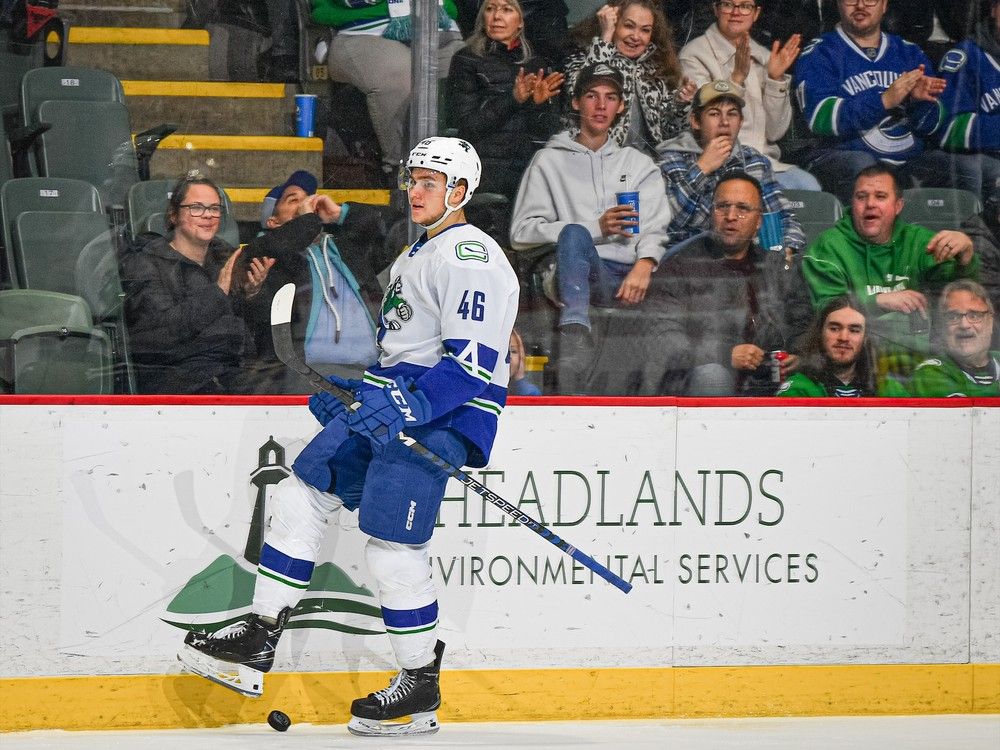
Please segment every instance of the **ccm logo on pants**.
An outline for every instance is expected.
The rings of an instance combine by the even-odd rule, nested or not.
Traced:
[[[409,509],[407,515],[406,525],[405,526],[406,530],[412,530],[413,523],[416,509],[417,505],[415,501],[411,500],[409,504]]]

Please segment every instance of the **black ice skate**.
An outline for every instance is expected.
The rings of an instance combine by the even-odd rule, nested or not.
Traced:
[[[250,697],[259,697],[263,691],[263,673],[270,671],[273,665],[276,645],[291,613],[291,607],[286,607],[278,615],[276,624],[267,623],[256,614],[252,613],[246,618],[210,634],[189,632],[185,638],[184,646],[177,656],[186,670]]]
[[[445,644],[438,640],[434,649],[435,659],[430,665],[415,669],[402,669],[393,679],[387,688],[353,701],[351,708],[352,718],[347,727],[352,734],[364,736],[380,736],[422,734],[430,734],[438,731],[439,725],[435,711],[440,707],[439,675]],[[409,716],[411,721],[402,723],[394,721]]]

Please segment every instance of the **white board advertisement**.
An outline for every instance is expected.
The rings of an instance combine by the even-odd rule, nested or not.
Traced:
[[[964,410],[710,409],[528,406],[507,409],[490,465],[471,474],[635,586],[626,596],[455,481],[450,482],[432,545],[432,566],[441,602],[441,637],[449,643],[449,667],[583,667],[920,661],[948,661],[968,652],[968,586],[958,588],[952,579],[969,581],[969,460],[931,466],[926,459],[938,442],[969,443],[970,421]],[[251,603],[254,569],[273,489],[317,426],[303,407],[70,407],[44,410],[6,406],[0,428],[4,442],[0,512],[4,676],[168,673],[178,671],[174,656],[186,629],[213,627],[243,615]],[[333,516],[314,578],[281,644],[276,669],[287,671],[390,669],[391,660],[354,513]]]

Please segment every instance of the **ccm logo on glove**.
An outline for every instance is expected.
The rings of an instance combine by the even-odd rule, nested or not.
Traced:
[[[407,422],[417,422],[418,420],[406,399],[401,389],[397,386],[387,388],[392,399],[398,407],[403,419]]]

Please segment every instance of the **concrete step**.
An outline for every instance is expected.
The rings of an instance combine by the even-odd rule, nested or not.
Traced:
[[[151,159],[151,178],[156,179],[174,179],[194,169],[223,185],[237,187],[257,187],[263,185],[274,185],[297,169],[305,169],[316,175],[323,174],[323,141],[318,138],[301,138],[297,137],[182,134],[175,134],[163,140]]]
[[[255,222],[259,221],[261,203],[271,187],[231,187],[227,185],[224,188],[233,206],[233,212],[237,220]],[[348,201],[380,205],[389,205],[389,190],[331,189],[320,189],[318,192],[329,196],[339,204]],[[283,178],[279,176],[275,181],[279,182]]]
[[[133,129],[139,131],[167,122],[178,124],[180,132],[208,134],[258,135],[275,135],[290,136],[294,134],[294,88],[278,83],[252,83],[124,80],[123,83]]]
[[[95,27],[78,26],[70,28],[66,64],[100,68],[110,71],[121,79],[138,80],[156,80],[168,77],[173,80],[202,81],[209,79],[209,33],[201,29],[131,28]]]
[[[142,5],[119,5],[74,2],[66,5],[59,4],[59,17],[72,26],[114,26],[118,24],[132,28],[177,29],[183,24],[186,13],[152,2]]]

